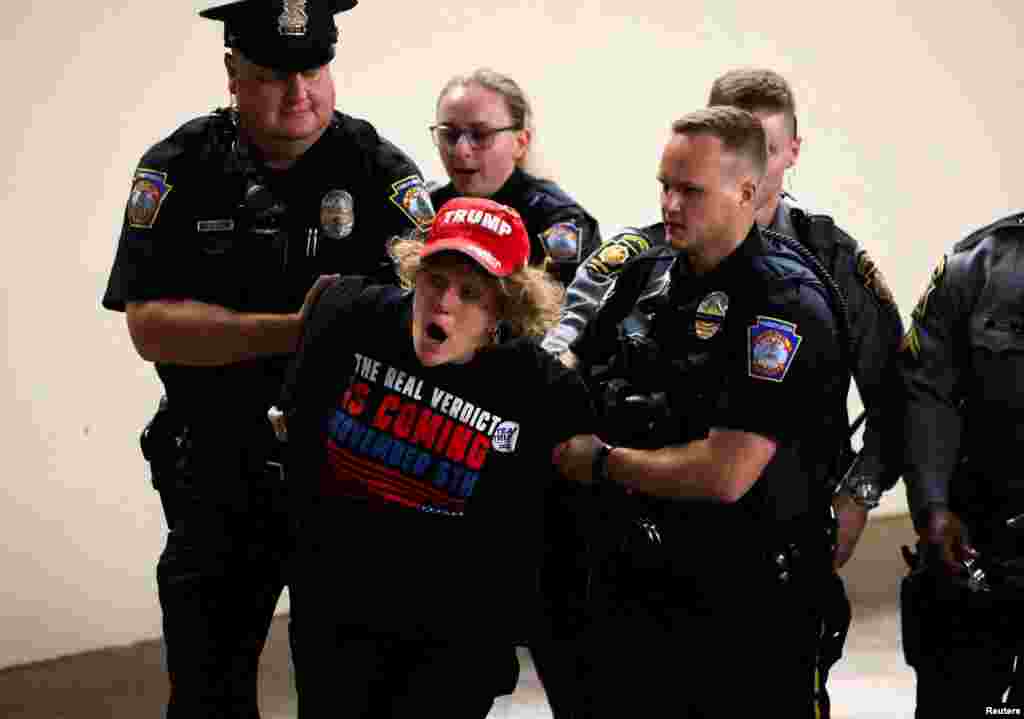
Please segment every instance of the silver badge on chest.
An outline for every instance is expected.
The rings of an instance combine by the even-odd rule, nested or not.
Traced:
[[[354,202],[351,194],[343,190],[332,190],[325,195],[321,203],[320,218],[321,227],[325,235],[334,239],[341,239],[350,235],[354,227]]]
[[[720,330],[729,306],[729,298],[724,292],[716,291],[706,296],[698,305],[695,322],[695,332],[698,337],[705,340],[710,339],[716,335]]]

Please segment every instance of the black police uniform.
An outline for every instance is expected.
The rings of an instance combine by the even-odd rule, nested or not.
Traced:
[[[802,208],[788,195],[784,194],[767,229],[799,240],[811,250],[840,287],[848,312],[850,336],[850,369],[867,412],[862,448],[850,477],[874,481],[882,491],[890,489],[898,479],[902,444],[899,439],[901,408],[898,404],[898,351],[903,333],[903,324],[891,292],[874,262],[863,248],[827,216],[811,213]],[[663,223],[657,223],[644,227],[626,228],[605,242],[581,265],[569,287],[559,326],[550,331],[543,341],[544,348],[556,354],[565,350],[582,332],[610,295],[622,270],[641,253],[656,247],[666,247]],[[667,266],[661,263],[659,270],[650,273],[641,297],[661,291]]]
[[[596,537],[586,656],[589,660],[586,716],[748,716],[768,712],[788,716],[813,716],[813,686],[818,624],[817,593],[830,574],[830,548],[826,520],[830,497],[827,481],[845,434],[845,397],[849,385],[831,295],[797,252],[754,227],[739,247],[708,274],[694,275],[684,254],[671,258],[667,291],[640,304],[651,325],[646,340],[619,340],[619,324],[650,271],[645,253],[624,269],[616,291],[573,349],[586,365],[610,361],[613,372],[591,390],[604,398],[605,434],[616,442],[649,449],[706,438],[711,428],[745,431],[774,439],[776,453],[752,488],[736,504],[663,500],[610,488],[603,504],[612,524]],[[629,410],[645,397],[646,419]],[[612,375],[628,384],[616,388]]]
[[[849,491],[869,483],[880,493],[889,489],[898,481],[902,449],[900,419],[902,415],[901,394],[898,390],[898,351],[904,328],[895,301],[878,268],[864,249],[827,216],[811,213],[800,207],[790,195],[782,195],[768,230],[799,240],[811,251],[839,286],[847,311],[849,327],[849,366],[867,413],[861,451],[855,456],[849,445],[844,450],[848,458],[842,463]],[[543,342],[544,349],[559,355],[581,334],[611,294],[623,269],[643,252],[649,269],[642,289],[630,291],[639,300],[663,292],[673,251],[666,243],[662,222],[643,227],[626,228],[608,240],[581,265],[568,289],[559,325],[548,333]],[[822,604],[831,608],[826,614],[820,668],[820,710],[825,718],[828,714],[828,696],[824,685],[830,666],[840,657],[851,613],[843,582],[836,572]],[[634,314],[625,320],[624,332],[643,332],[641,316]],[[841,472],[831,479],[838,483]]]
[[[597,221],[555,183],[535,177],[517,167],[500,189],[489,198],[518,210],[530,235],[531,249],[529,264],[534,265],[546,264],[554,275],[566,285],[570,282],[583,257],[589,256],[600,243],[600,234]],[[460,195],[451,182],[431,191],[431,198],[435,208],[439,208],[447,201]]]
[[[905,422],[907,461],[905,476],[910,510],[919,529],[927,524],[929,510],[949,509],[967,526],[970,544],[979,551],[978,563],[988,571],[988,592],[925,569],[905,579],[901,596],[905,655],[917,675],[917,717],[985,715],[987,708],[1016,708],[1018,714],[1024,701],[1020,663],[1024,634],[1024,595],[1020,588],[1020,571],[1011,564],[1024,558],[1024,533],[1009,521],[1024,513],[1024,481],[1017,470],[1024,438],[1024,308],[1024,213],[1007,217],[966,237],[939,265],[912,315],[912,325],[904,344],[902,371],[908,403]]]
[[[411,193],[426,208],[430,203],[415,165],[367,123],[338,113],[324,136],[287,172],[275,173],[262,166],[238,135],[232,112],[222,111],[190,122],[145,154],[137,170],[119,246],[103,305],[123,312],[126,303],[171,298],[190,298],[244,312],[288,313],[298,310],[309,287],[319,274],[356,270],[389,280],[394,274],[384,243],[428,216],[423,208],[412,212],[400,200]],[[286,355],[214,368],[157,364],[172,416],[165,451],[150,457],[171,530],[157,570],[172,686],[171,715],[246,716],[238,705],[248,705],[255,716],[257,660],[284,580],[283,563],[288,545],[281,466],[266,412],[278,397]]]
[[[116,256],[102,305],[123,312],[127,303],[188,298],[242,312],[293,313],[319,274],[355,271],[390,279],[393,275],[385,244],[389,238],[430,220],[429,198],[415,164],[365,122],[336,112],[322,136],[286,172],[269,169],[240,133],[235,111],[221,110],[187,123],[145,153],[135,173]],[[267,417],[268,408],[277,400],[288,355],[282,355],[212,367],[158,363],[155,368],[166,390],[166,403],[144,435],[144,449],[165,509],[169,532],[157,573],[171,690],[168,717],[257,717],[257,664],[276,603],[287,580],[285,564],[291,543],[280,451]],[[296,5],[247,0],[203,13],[226,22],[227,44],[276,69],[312,67],[330,60],[337,35],[331,13],[355,4],[347,1],[309,1],[301,14]]]

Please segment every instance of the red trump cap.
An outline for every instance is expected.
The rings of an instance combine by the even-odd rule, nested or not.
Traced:
[[[421,256],[426,257],[441,251],[456,251],[469,256],[491,275],[505,277],[526,266],[530,253],[529,237],[519,213],[515,209],[484,198],[463,197],[450,200],[439,209],[431,225]]]

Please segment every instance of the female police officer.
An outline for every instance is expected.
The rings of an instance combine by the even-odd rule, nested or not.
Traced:
[[[531,241],[530,265],[545,264],[564,285],[571,280],[582,258],[590,254],[600,243],[598,225],[595,219],[553,182],[536,177],[525,170],[533,135],[531,107],[522,89],[509,77],[487,69],[479,69],[470,74],[453,77],[442,89],[437,102],[437,123],[429,128],[451,182],[432,191],[431,196],[435,207],[457,196],[487,197],[517,209],[524,221]]]
[[[282,400],[301,522],[297,570],[291,593],[297,640],[295,659],[301,716],[365,717],[485,717],[497,695],[513,691],[518,676],[514,645],[530,629],[545,489],[553,475],[549,454],[557,443],[580,431],[592,431],[589,402],[579,378],[541,350],[535,340],[556,320],[562,290],[544,271],[528,266],[529,238],[517,212],[488,199],[457,198],[442,206],[424,242],[408,238],[393,246],[403,282],[411,289],[362,285],[358,278],[345,278],[325,292],[313,309]],[[507,323],[516,339],[497,342],[498,324]]]

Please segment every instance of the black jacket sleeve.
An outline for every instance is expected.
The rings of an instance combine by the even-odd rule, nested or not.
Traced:
[[[950,484],[958,459],[962,440],[963,422],[959,406],[962,396],[961,375],[964,364],[965,321],[968,313],[964,283],[967,277],[964,265],[965,255],[942,259],[912,314],[912,325],[904,341],[900,365],[901,378],[906,400],[906,411],[904,422],[906,465],[904,479],[911,511],[914,516],[933,505],[948,506]]]

